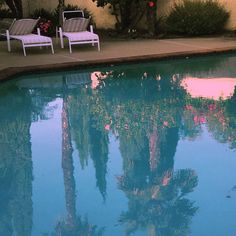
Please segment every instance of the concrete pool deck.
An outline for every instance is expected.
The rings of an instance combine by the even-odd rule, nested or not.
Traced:
[[[54,43],[55,55],[51,54],[50,48],[43,47],[41,50],[39,47],[26,49],[27,53],[27,57],[24,57],[20,42],[12,41],[12,52],[8,54],[6,41],[0,41],[0,80],[6,79],[18,74],[26,73],[30,73],[34,71],[40,71],[47,70],[51,71],[60,70],[66,68],[82,68],[89,65],[110,64],[139,60],[147,60],[200,55],[212,53],[227,52],[236,51],[236,38],[232,37],[207,37],[203,38],[188,38],[166,39],[147,39],[125,40],[101,40],[101,51],[98,53],[96,46],[86,45],[81,46],[79,45],[72,46],[73,54],[69,53],[68,45],[65,43],[65,49],[60,48],[58,39],[54,39]]]

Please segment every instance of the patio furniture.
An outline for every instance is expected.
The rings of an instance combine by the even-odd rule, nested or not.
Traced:
[[[15,39],[21,41],[23,49],[24,56],[26,56],[26,52],[25,48],[30,47],[35,47],[50,46],[51,48],[52,54],[54,54],[53,43],[52,45],[52,40],[50,37],[42,36],[40,35],[40,31],[38,27],[37,30],[37,34],[32,33],[37,24],[39,19],[22,19],[18,20],[14,19],[10,27],[6,32],[5,36],[7,37],[7,42],[8,50],[10,53],[11,49],[10,39]]]
[[[84,11],[82,10],[66,10],[68,11],[63,11],[62,14],[62,20],[64,23],[65,19],[68,19],[80,17],[85,17],[84,15]],[[59,26],[56,26],[56,40],[58,39],[59,35]]]
[[[79,11],[82,12],[82,17],[79,17],[67,19],[65,18],[66,14],[70,13],[74,13],[74,11],[66,11],[64,12],[63,13],[63,26],[59,28],[60,40],[61,44],[61,48],[64,48],[64,44],[63,37],[67,38],[69,43],[69,47],[70,53],[72,53],[72,49],[71,45],[80,44],[92,44],[93,46],[97,43],[98,51],[100,51],[100,47],[99,36],[93,32],[93,27],[94,26],[90,25],[90,31],[87,30],[90,20],[90,18],[85,18],[83,12]]]
[[[64,23],[65,19],[69,19],[73,18],[82,17],[84,18],[85,17],[84,12],[83,10],[66,10],[68,11],[63,11],[62,14],[62,18]]]

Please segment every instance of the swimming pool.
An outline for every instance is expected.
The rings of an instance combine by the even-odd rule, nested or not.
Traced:
[[[235,235],[236,199],[236,94],[235,90],[236,80],[236,54],[225,55],[176,60],[104,67],[77,71],[24,76],[0,84],[0,143],[1,147],[0,172],[0,235],[153,235],[174,236]]]

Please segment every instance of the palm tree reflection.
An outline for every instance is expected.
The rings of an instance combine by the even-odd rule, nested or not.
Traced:
[[[120,189],[124,191],[129,200],[127,212],[122,212],[120,219],[121,223],[125,225],[127,235],[134,232],[139,229],[146,230],[148,235],[188,235],[189,231],[189,224],[197,209],[194,205],[194,203],[186,198],[187,194],[192,191],[197,184],[197,177],[194,171],[189,169],[174,171],[174,156],[178,140],[178,128],[170,128],[163,130],[159,130],[157,135],[157,130],[149,136],[149,142],[145,141],[146,145],[138,155],[128,155],[124,161],[124,174],[118,177],[118,184]],[[121,142],[121,149],[127,149],[123,146],[130,146],[130,142]]]
[[[77,216],[76,209],[76,189],[74,175],[73,157],[72,156],[73,151],[72,147],[70,129],[69,112],[68,110],[71,97],[68,95],[68,91],[66,91],[66,84],[64,79],[64,92],[62,112],[62,166],[63,172],[65,193],[65,197],[67,213],[67,218],[58,222],[55,228],[55,234],[58,236],[82,236],[103,235],[103,228],[97,230],[97,226],[90,224],[87,219],[83,219],[79,216]]]

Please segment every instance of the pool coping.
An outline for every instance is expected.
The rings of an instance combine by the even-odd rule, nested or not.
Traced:
[[[186,51],[166,53],[151,54],[126,57],[118,57],[101,59],[82,61],[70,62],[54,63],[42,65],[36,65],[16,67],[8,67],[0,70],[0,82],[12,79],[20,75],[35,73],[36,71],[40,71],[40,73],[51,72],[66,70],[86,68],[92,67],[100,65],[114,65],[126,63],[142,62],[149,61],[158,60],[156,61],[164,60],[182,58],[190,57],[194,57],[208,55],[226,53],[231,53],[236,52],[236,47],[223,47],[225,48],[204,49],[196,51],[197,50],[190,51]]]

